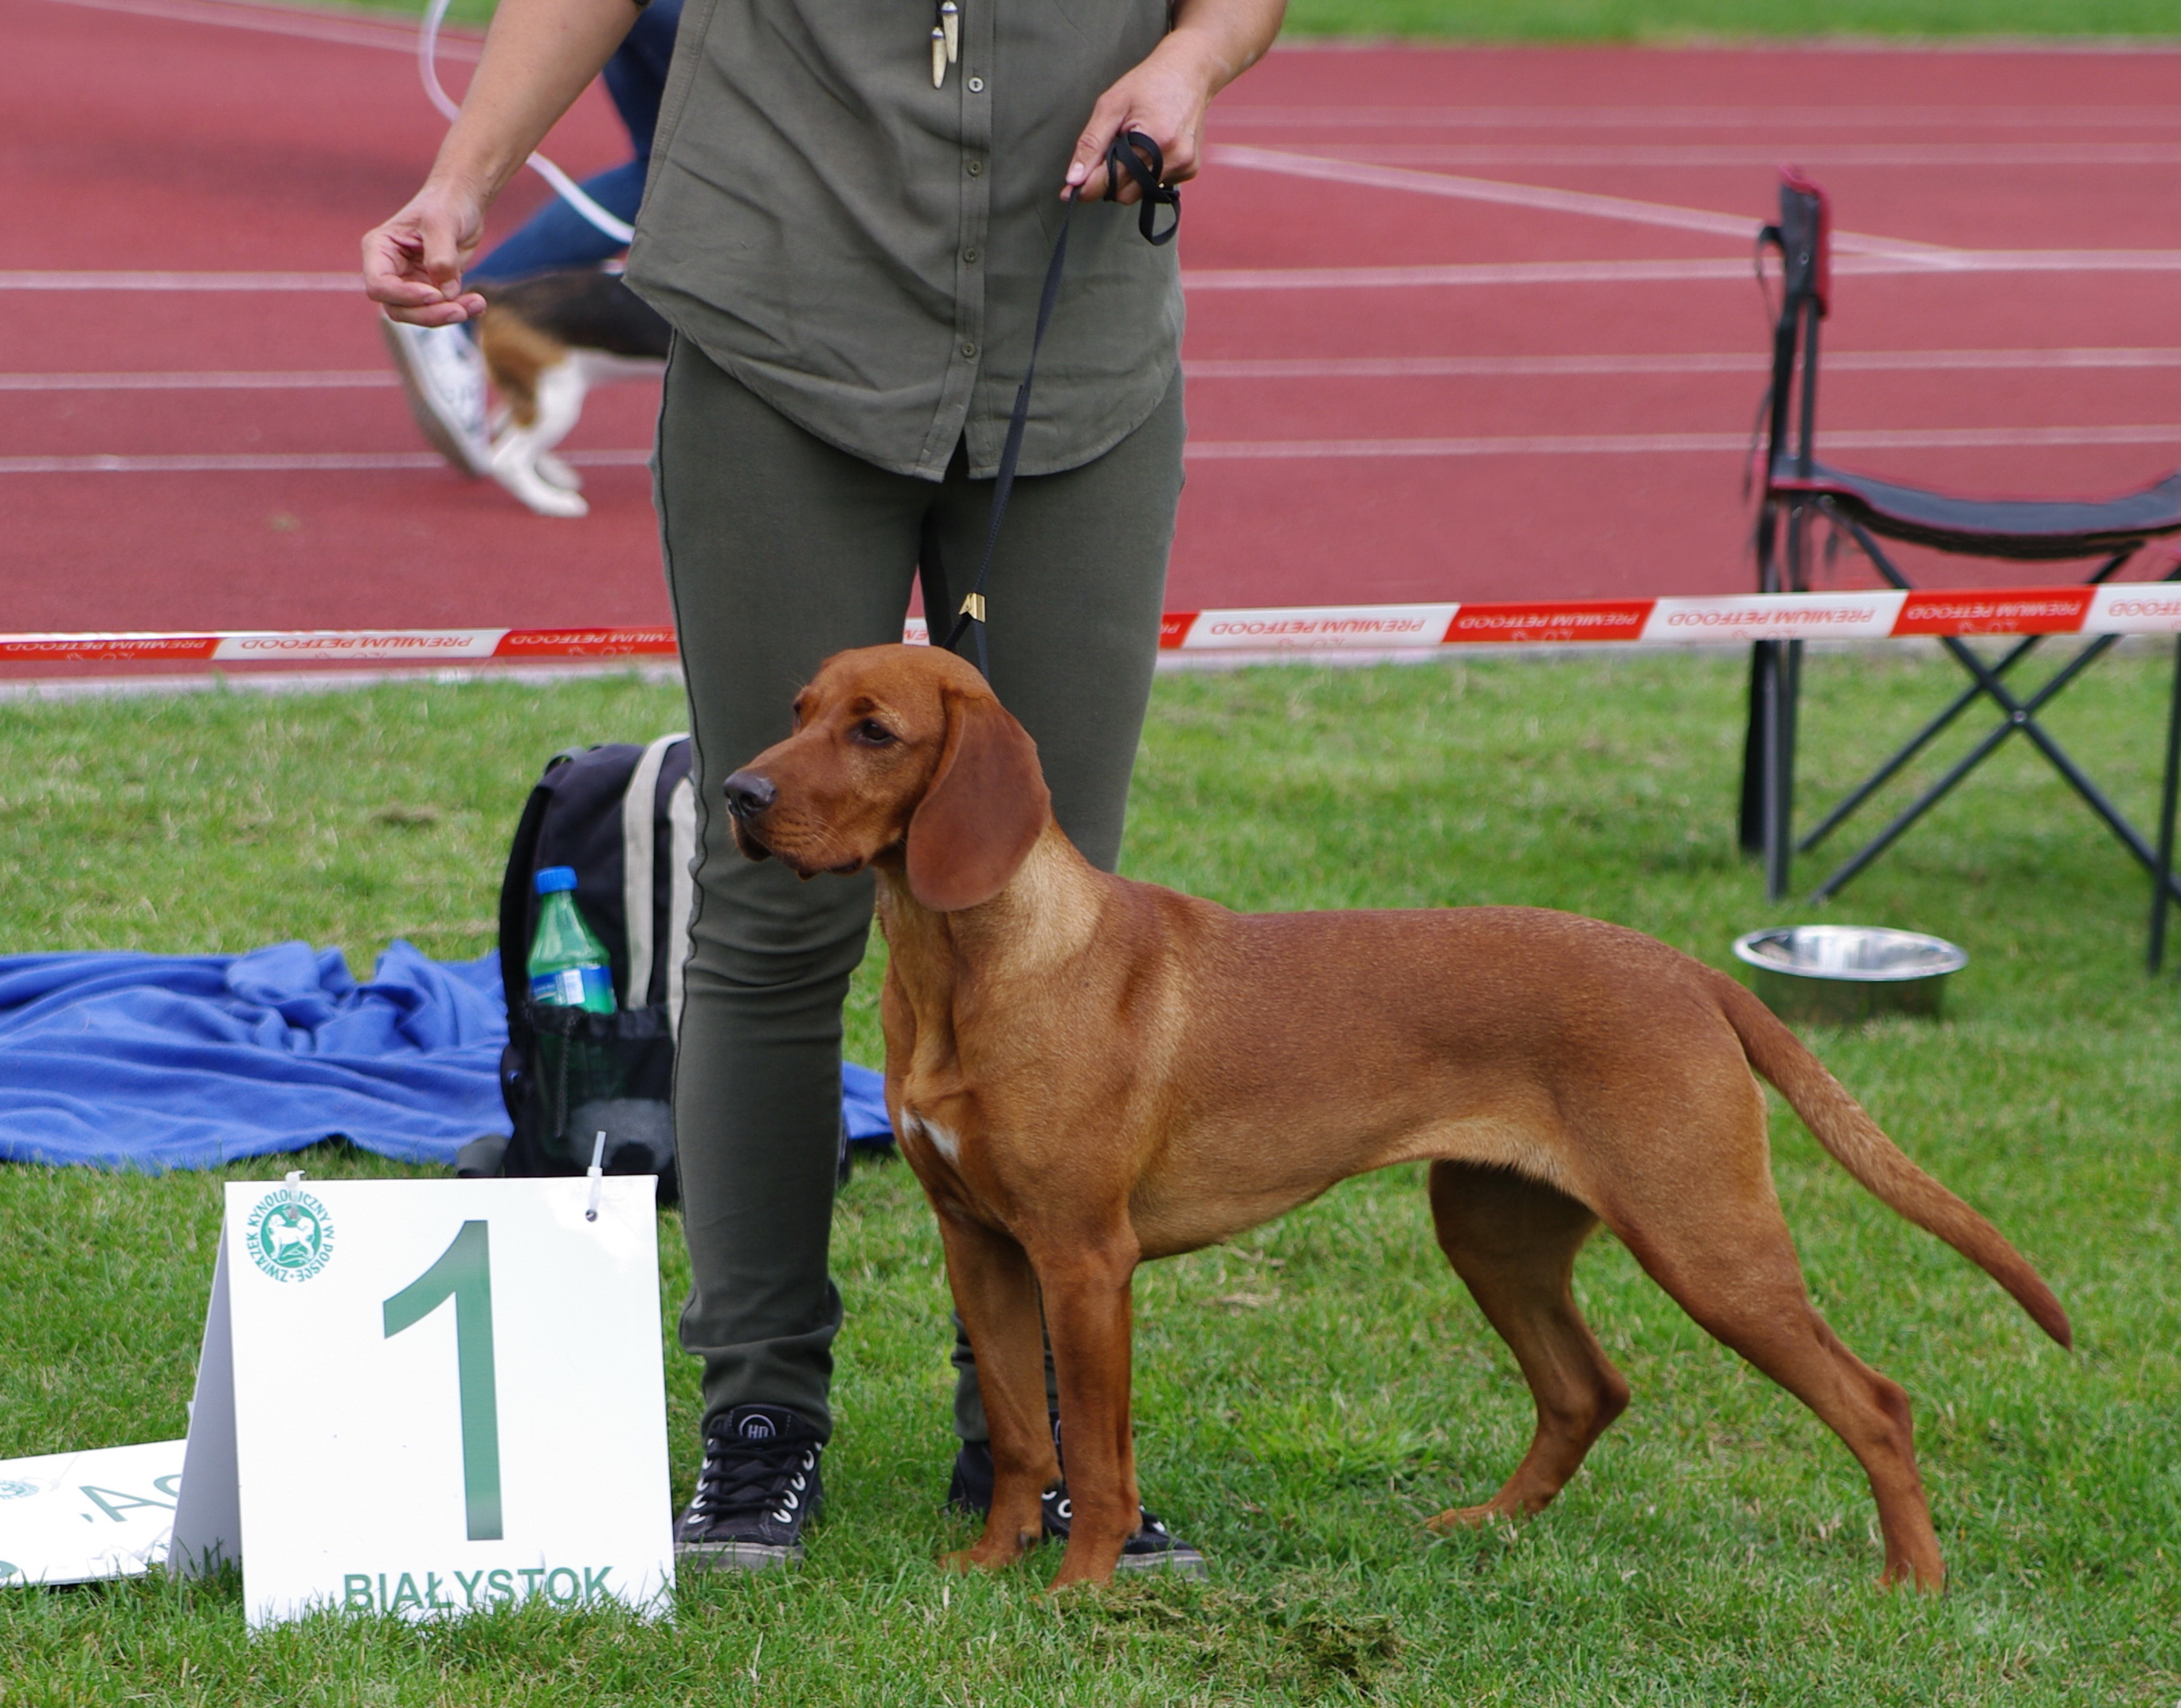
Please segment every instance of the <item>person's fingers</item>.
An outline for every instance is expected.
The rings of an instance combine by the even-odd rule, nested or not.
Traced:
[[[475,293],[469,293],[445,301],[439,301],[417,307],[387,306],[383,310],[388,318],[422,326],[443,326],[457,324],[479,317],[485,312],[485,298]]]
[[[362,275],[366,294],[373,300],[392,306],[412,306],[444,300],[443,293],[422,273],[421,243],[413,230],[405,230],[397,221],[367,232],[362,243]]]
[[[450,294],[425,274],[422,261],[422,246],[420,237],[395,228],[383,228],[367,235],[364,246],[363,283],[367,296],[381,305],[390,318],[422,325],[454,324],[483,312],[483,298],[476,292]]]
[[[423,275],[439,289],[443,297],[451,301],[459,296],[467,249],[455,218],[444,210],[430,208],[424,211],[419,221]]]
[[[367,234],[362,245],[365,293],[393,319],[427,327],[457,324],[483,314],[486,304],[481,294],[461,290],[462,271],[481,236],[482,213],[475,200],[427,190],[393,218]]]
[[[1083,201],[1096,201],[1113,192],[1106,161],[1108,149],[1129,115],[1132,102],[1126,79],[1102,96],[1078,141],[1065,177],[1063,192],[1079,184]],[[1117,199],[1133,200],[1133,185],[1123,185]]]

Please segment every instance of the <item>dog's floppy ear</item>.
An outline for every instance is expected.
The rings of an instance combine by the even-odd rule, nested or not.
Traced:
[[[970,694],[951,687],[943,692],[948,721],[945,745],[932,781],[910,820],[906,848],[907,875],[911,893],[920,904],[936,912],[951,912],[981,904],[1000,893],[1027,856],[1050,817],[1050,798],[1030,737],[990,694]]]

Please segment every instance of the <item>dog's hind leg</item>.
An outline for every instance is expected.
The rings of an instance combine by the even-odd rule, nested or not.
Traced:
[[[1933,1592],[1943,1586],[1944,1566],[1913,1454],[1909,1403],[1903,1390],[1850,1353],[1809,1302],[1786,1225],[1770,1188],[1735,1190],[1724,1167],[1712,1175],[1712,1191],[1699,1201],[1687,1194],[1662,1196],[1630,1226],[1615,1228],[1643,1266],[1708,1332],[1804,1402],[1852,1451],[1869,1479],[1886,1548],[1882,1583],[1908,1581]]]
[[[1044,1374],[1043,1331],[1035,1279],[1027,1256],[1012,1238],[941,1210],[939,1216],[950,1284],[975,1355],[995,1471],[992,1501],[983,1534],[971,1548],[949,1558],[957,1567],[999,1567],[1018,1558],[1042,1538],[1042,1492],[1058,1479],[1058,1463],[1049,1425]]]
[[[1543,1509],[1577,1469],[1589,1448],[1626,1406],[1629,1385],[1605,1356],[1574,1303],[1571,1280],[1576,1257],[1598,1220],[1587,1207],[1553,1188],[1506,1170],[1440,1161],[1429,1171],[1430,1199],[1438,1243],[1488,1318],[1512,1351],[1536,1401],[1537,1426],[1529,1451],[1500,1491],[1483,1506],[1445,1511],[1429,1521],[1432,1528],[1444,1529],[1526,1516]]]

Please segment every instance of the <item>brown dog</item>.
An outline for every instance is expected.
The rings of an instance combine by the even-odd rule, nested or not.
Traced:
[[[1107,1578],[1139,1517],[1129,1418],[1131,1273],[1140,1262],[1224,1241],[1363,1171],[1425,1158],[1438,1242],[1520,1363],[1538,1406],[1534,1441],[1506,1485],[1484,1506],[1440,1514],[1439,1527],[1535,1513],[1564,1485],[1629,1393],[1575,1307],[1570,1278],[1578,1248],[1602,1221],[1701,1326],[1801,1399],[1849,1445],[1869,1477],[1885,1536],[1885,1579],[1938,1588],[1944,1567],[1913,1456],[1906,1394],[1847,1350],[1810,1304],[1769,1173],[1765,1103],[1753,1068],[1779,1088],[1834,1158],[1879,1199],[1981,1265],[2063,1346],[2069,1324],[2040,1277],[1991,1224],[1913,1164],[1781,1023],[1737,981],[1635,931],[1562,913],[1516,908],[1252,915],[1093,870],[1055,825],[1032,742],[971,666],[941,649],[887,645],[836,655],[795,700],[796,732],[726,780],[726,801],[743,851],[809,875],[875,868],[891,962],[883,995],[888,1105],[903,1150],[938,1213],[952,1288],[976,1353],[997,1474],[990,1520],[962,1563],[1000,1567],[1040,1539],[1040,1494],[1058,1474],[1041,1376],[1041,1306],[1056,1362],[1074,1519],[1057,1584]]]

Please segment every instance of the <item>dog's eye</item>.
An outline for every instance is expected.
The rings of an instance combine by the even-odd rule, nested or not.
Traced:
[[[852,732],[852,738],[861,743],[875,746],[889,745],[896,740],[894,734],[884,726],[875,720],[865,719],[855,726]]]

